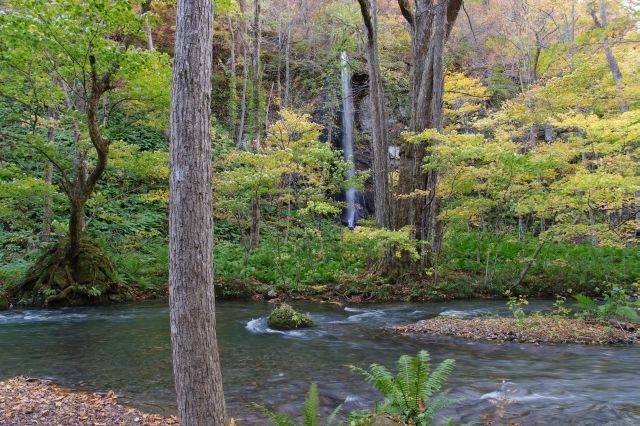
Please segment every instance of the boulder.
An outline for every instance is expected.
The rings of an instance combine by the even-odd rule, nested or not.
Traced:
[[[284,303],[275,307],[270,314],[267,320],[268,325],[271,329],[280,330],[287,330],[310,327],[314,325],[314,322],[309,318],[308,314],[304,314],[297,311],[289,305]]]

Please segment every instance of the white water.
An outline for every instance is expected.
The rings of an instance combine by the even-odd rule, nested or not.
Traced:
[[[352,178],[355,174],[353,163],[353,130],[354,110],[352,92],[351,69],[349,63],[349,57],[347,53],[343,51],[341,55],[341,68],[342,106],[342,132],[341,147],[343,151],[345,161],[352,163],[347,172],[348,178]],[[347,189],[345,196],[347,205],[345,212],[347,227],[352,228],[356,225],[357,219],[356,199],[359,193],[358,188],[352,187]]]

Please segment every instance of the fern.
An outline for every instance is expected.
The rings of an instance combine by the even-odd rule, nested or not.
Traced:
[[[285,415],[276,413],[259,404],[254,403],[251,405],[272,421],[274,425],[279,426],[300,426],[292,417]]]
[[[311,385],[304,404],[304,426],[319,426],[319,413],[318,413],[320,406],[317,385],[314,383]]]
[[[461,400],[446,398],[447,392],[438,393],[442,388],[447,378],[453,370],[455,364],[454,360],[448,359],[443,361],[432,373],[430,367],[431,360],[428,352],[422,351],[416,356],[402,355],[398,361],[398,372],[395,378],[386,367],[376,364],[372,364],[368,371],[358,367],[350,366],[351,370],[360,375],[384,396],[384,402],[380,407],[376,406],[375,412],[383,412],[400,417],[406,422],[424,426],[431,425],[438,411],[447,406]]]
[[[578,307],[587,310],[594,310],[596,309],[598,305],[597,304],[594,300],[587,296],[585,296],[581,294],[577,294],[574,296],[577,302],[576,305]]]
[[[314,382],[310,387],[309,391],[304,402],[303,423],[297,422],[295,418],[274,412],[259,404],[253,403],[252,406],[258,410],[271,420],[274,425],[279,426],[322,426],[319,413],[320,408],[319,395],[317,386]],[[327,419],[324,425],[328,426],[334,424],[342,406],[340,405],[333,411]]]

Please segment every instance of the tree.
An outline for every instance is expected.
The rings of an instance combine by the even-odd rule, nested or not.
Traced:
[[[411,109],[411,131],[420,132],[426,129],[443,130],[444,69],[443,60],[445,42],[457,17],[463,0],[416,0],[413,9],[407,0],[398,0],[401,11],[408,23],[412,34]],[[424,173],[422,167],[422,160],[426,154],[426,149],[431,142],[421,142],[414,144],[405,144],[401,147],[398,190],[399,198],[396,210],[395,227],[399,228],[411,224],[414,237],[423,242],[421,266],[426,266],[430,254],[439,254],[441,242],[441,225],[438,219],[440,208],[440,198],[436,192],[438,176],[436,168]]]
[[[253,40],[252,53],[252,73],[253,95],[253,149],[255,153],[260,150],[261,125],[260,114],[260,48],[261,36],[260,23],[261,7],[260,0],[254,0],[254,20],[252,28],[252,36]],[[253,250],[259,243],[260,237],[260,199],[256,197],[252,200],[251,213],[252,219],[250,233],[250,246]]]
[[[222,381],[215,327],[215,312],[213,279],[212,162],[210,131],[213,22],[213,3],[209,0],[178,0],[177,12],[176,39],[171,99],[170,130],[170,177],[169,242],[170,248],[169,289],[173,366],[180,422],[185,426],[211,425],[220,426],[225,424],[225,411]]]
[[[146,100],[136,94],[137,78],[146,72],[149,83],[160,83],[152,76],[154,67],[162,67],[162,55],[131,47],[132,40],[143,33],[143,20],[126,1],[114,1],[110,10],[102,1],[88,3],[60,0],[53,8],[49,2],[38,0],[18,0],[10,3],[14,10],[0,15],[0,36],[3,52],[0,62],[0,72],[4,82],[0,97],[16,111],[14,120],[29,123],[29,131],[16,141],[17,149],[30,149],[54,168],[55,172],[46,166],[46,181],[55,181],[67,198],[69,212],[68,235],[46,251],[19,286],[12,290],[18,298],[31,303],[64,303],[74,299],[94,297],[106,291],[114,277],[113,267],[98,245],[86,239],[85,210],[107,168],[111,141],[103,130],[109,119],[109,113],[115,105],[126,105],[130,100],[143,104]],[[63,127],[73,136],[58,144],[55,126]],[[46,134],[40,130],[47,127]]]
[[[391,207],[389,199],[390,195],[388,181],[388,154],[384,91],[380,71],[378,48],[377,0],[358,0],[367,35],[366,47],[369,76],[369,103],[372,119],[373,174],[374,183],[375,209],[376,223],[378,227],[389,227],[391,223]]]
[[[599,20],[595,10],[594,2],[590,3],[589,8],[589,12],[594,22],[595,27],[600,29],[603,31],[602,38],[602,47],[605,53],[606,59],[617,89],[619,93],[619,99],[618,99],[620,110],[625,113],[629,108],[622,94],[622,86],[621,88],[622,74],[618,62],[611,48],[609,37],[607,33],[608,29],[608,23],[606,5],[605,0],[600,0],[599,5],[600,18]]]

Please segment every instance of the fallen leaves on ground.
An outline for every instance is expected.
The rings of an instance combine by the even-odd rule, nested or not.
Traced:
[[[537,316],[526,317],[520,325],[514,318],[474,319],[444,318],[435,318],[421,321],[405,326],[390,327],[395,330],[407,333],[422,333],[454,336],[478,340],[489,340],[502,342],[533,343],[550,343],[555,344],[566,343],[589,344],[627,344],[640,342],[640,332],[636,329],[625,324],[590,321],[579,319]]]
[[[131,425],[142,426],[164,426],[179,425],[177,417],[149,414],[117,404],[116,395],[111,391],[105,394],[72,391],[52,384],[48,381],[23,377],[17,377],[0,382],[0,425],[13,426],[23,426],[38,425],[55,426],[59,425],[70,426],[127,426]]]

